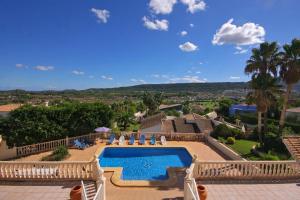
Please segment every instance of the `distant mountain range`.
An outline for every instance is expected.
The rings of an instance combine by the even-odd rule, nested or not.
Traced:
[[[246,82],[214,82],[209,83],[186,83],[164,84],[147,84],[131,86],[124,87],[108,88],[93,88],[82,90],[76,90],[74,89],[58,91],[53,90],[37,91],[14,90],[0,91],[0,94],[18,93],[19,94],[25,93],[38,94],[65,94],[63,95],[72,94],[82,94],[105,93],[118,93],[122,94],[127,93],[142,92],[146,91],[153,92],[176,93],[185,93],[190,92],[195,93],[199,92],[209,93],[213,93],[211,94],[223,92],[227,90],[243,90],[249,88],[249,84]],[[294,88],[295,91],[300,92],[300,82]]]

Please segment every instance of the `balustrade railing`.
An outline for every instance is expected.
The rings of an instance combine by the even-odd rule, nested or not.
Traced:
[[[199,161],[196,161],[193,171],[193,177],[202,179],[200,180],[207,179],[213,180],[216,179],[251,179],[281,179],[300,178],[300,163],[295,161],[207,161],[203,162]]]
[[[75,162],[32,162],[33,161],[27,162],[2,161],[0,163],[0,179],[5,180],[37,180],[42,179],[40,180],[55,179],[61,179],[68,180],[66,179],[75,180],[90,180],[94,179],[93,169],[95,165],[91,162],[83,162],[79,161]]]

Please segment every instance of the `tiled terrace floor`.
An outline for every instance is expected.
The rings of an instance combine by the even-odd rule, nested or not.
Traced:
[[[208,189],[208,200],[267,200],[271,199],[282,200],[300,200],[300,184],[292,183],[287,183],[285,184],[212,184],[206,185]]]
[[[282,200],[300,200],[300,184],[292,183],[270,184],[252,184],[248,183],[246,184],[206,184],[208,191],[208,200],[267,200],[271,199]],[[76,182],[55,182],[55,183],[39,182],[34,183],[26,182],[10,183],[0,182],[0,199],[7,200],[68,200],[71,187],[77,184]],[[107,184],[107,200],[179,200],[183,200],[183,190],[182,185],[177,188],[121,188],[113,186],[109,181]],[[110,173],[105,175],[109,177]]]
[[[166,147],[184,147],[188,148],[191,152],[192,154],[196,154],[199,160],[224,160],[224,158],[209,146],[202,142],[196,142],[188,141],[190,142],[180,141],[168,141]],[[88,160],[86,161],[93,159],[95,153],[100,152],[104,147],[109,146],[118,146],[117,144],[111,145],[107,145],[104,143],[99,143],[97,144],[87,148],[84,150],[73,149],[69,149],[70,156],[65,160],[70,161],[81,161]],[[18,161],[38,161],[42,159],[44,157],[52,153],[50,152],[44,152],[37,154],[28,156],[21,158],[15,160]],[[147,140],[146,145],[142,145],[145,147],[148,147],[163,146],[159,144],[155,145],[149,145]],[[134,145],[129,145],[132,146],[142,146],[137,144],[136,144]],[[126,144],[122,146],[129,146]]]
[[[46,182],[7,182],[1,181],[0,184],[0,199],[3,200],[65,200],[69,199],[69,194],[73,186],[76,185],[81,184],[78,182],[62,182],[64,181],[56,182],[51,182],[51,183],[44,181]]]

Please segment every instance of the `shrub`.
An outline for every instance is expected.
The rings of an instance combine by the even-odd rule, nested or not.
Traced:
[[[261,160],[280,160],[278,156],[274,155],[269,151],[268,153],[259,153],[260,159]]]
[[[60,146],[56,148],[52,153],[52,154],[41,159],[44,161],[60,161],[66,158],[69,154],[67,147],[63,146]]]
[[[235,128],[231,128],[224,124],[221,124],[217,126],[216,127],[212,133],[211,136],[215,138],[221,137],[225,138],[230,137],[235,137],[237,139],[243,139],[245,138],[245,134],[240,130]]]
[[[216,127],[213,132],[212,135],[213,137],[218,138],[218,136],[226,138],[232,136],[231,132],[228,126],[224,124],[221,124],[217,126]]]
[[[233,137],[228,137],[227,140],[227,142],[225,143],[230,144],[234,144],[235,142],[235,138]]]

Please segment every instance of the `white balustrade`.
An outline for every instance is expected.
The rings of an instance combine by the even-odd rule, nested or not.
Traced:
[[[90,180],[94,179],[93,172],[93,162],[80,162],[82,161],[74,162],[31,162],[33,161],[28,162],[6,161],[0,161],[0,179],[11,180],[34,180],[39,179],[43,180],[52,179],[60,179],[83,180]]]
[[[193,177],[197,179],[197,178],[214,180],[215,179],[224,179],[228,178],[233,179],[254,179],[252,178],[261,179],[281,179],[300,178],[300,163],[295,161],[206,161],[202,162],[200,161],[196,161],[193,171]]]

